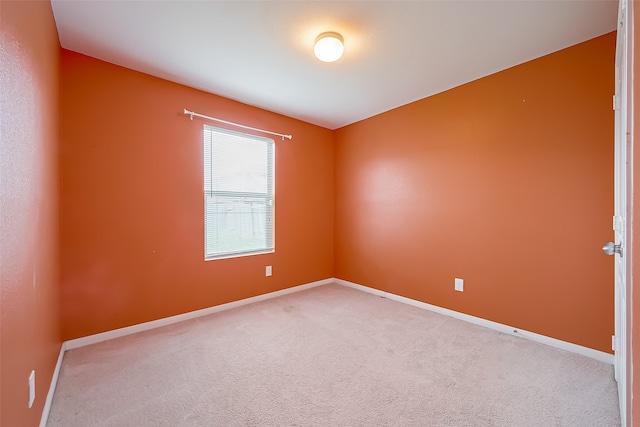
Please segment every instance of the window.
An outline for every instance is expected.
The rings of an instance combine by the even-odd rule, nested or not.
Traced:
[[[205,223],[205,259],[210,259],[274,252],[274,140],[220,129],[204,125],[204,187]]]

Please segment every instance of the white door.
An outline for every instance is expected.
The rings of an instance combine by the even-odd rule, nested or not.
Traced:
[[[628,55],[627,45],[628,25],[628,0],[620,0],[619,5],[616,51],[616,77],[614,104],[615,114],[615,123],[614,148],[615,152],[614,189],[614,213],[613,224],[616,244],[610,242],[602,248],[604,252],[615,257],[615,282],[614,286],[615,304],[615,336],[613,340],[613,349],[615,353],[615,377],[617,382],[622,426],[626,426],[627,388],[626,356],[627,346],[627,308],[626,269],[627,257],[625,253],[627,225],[626,220],[627,198],[627,115],[629,111],[627,107],[628,95],[627,79]]]

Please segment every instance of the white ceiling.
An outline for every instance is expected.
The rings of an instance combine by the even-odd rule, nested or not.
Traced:
[[[329,128],[335,129],[394,108],[612,31],[616,28],[617,0],[593,1],[515,1],[192,1],[141,1],[51,0],[62,47],[116,64]],[[313,56],[313,44],[317,35],[326,31],[336,31],[344,35],[345,55],[337,63],[322,63]]]

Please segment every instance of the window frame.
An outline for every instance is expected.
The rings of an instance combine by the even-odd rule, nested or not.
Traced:
[[[217,127],[205,124],[202,131],[203,143],[203,167],[213,167],[213,139],[217,133],[265,143],[267,154],[266,167],[267,171],[266,182],[267,189],[265,193],[261,193],[241,191],[213,190],[207,190],[207,172],[203,169],[202,177],[204,210],[204,249],[205,261],[275,253],[275,141],[270,138]],[[255,249],[247,249],[228,251],[208,252],[208,246],[209,230],[208,217],[210,213],[207,196],[215,196],[223,198],[240,199],[264,199],[265,213],[265,219],[264,223],[266,246]],[[208,142],[211,146],[209,149],[211,153],[211,164],[208,166],[207,147]],[[212,188],[214,176],[212,169],[210,177]],[[207,132],[212,133],[208,141]]]

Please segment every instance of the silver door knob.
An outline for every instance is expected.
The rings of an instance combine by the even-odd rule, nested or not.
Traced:
[[[621,257],[623,254],[622,248],[620,244],[616,245],[612,242],[608,242],[602,247],[602,251],[607,255],[612,255],[615,253],[619,254]]]

